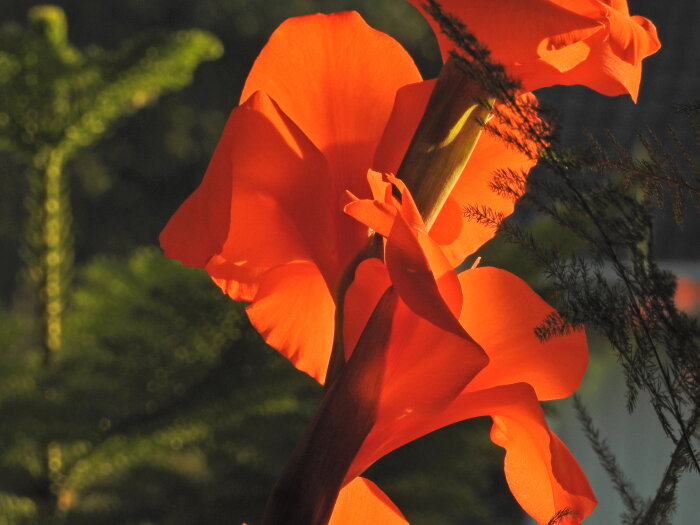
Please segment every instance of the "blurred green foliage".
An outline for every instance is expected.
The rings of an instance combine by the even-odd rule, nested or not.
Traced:
[[[64,346],[49,368],[37,370],[36,360],[19,341],[7,346],[0,364],[0,404],[5,425],[1,437],[0,516],[26,515],[40,522],[56,519],[70,523],[134,523],[152,520],[157,523],[220,523],[230,516],[256,520],[276,473],[312,411],[319,392],[312,380],[292,372],[290,365],[269,351],[261,352],[259,339],[245,326],[242,308],[214,290],[203,272],[184,270],[179,264],[163,258],[157,249],[139,249],[125,262],[98,257],[80,270],[67,318]],[[48,452],[48,480],[42,468],[44,443]]]
[[[245,0],[201,0],[197,2],[117,0],[60,2],[61,7],[33,7],[38,1],[6,0],[0,28],[0,229],[0,466],[0,524],[45,523],[257,523],[272,485],[317,405],[321,388],[264,345],[247,323],[242,305],[229,301],[203,273],[164,259],[152,245],[166,220],[199,181],[227,116],[235,104],[248,68],[271,31],[286,17],[312,12],[358,9],[372,25],[399,37],[429,76],[437,71],[437,49],[425,22],[403,0],[294,0],[286,3]],[[515,522],[520,514],[503,482],[502,451],[488,441],[488,421],[473,421],[438,432],[385,458],[368,472],[416,525],[480,522]],[[47,354],[41,333],[49,306],[45,290],[49,248],[59,250],[61,306],[53,309],[61,324],[61,342]],[[60,226],[53,247],[48,247],[46,224],[55,219]],[[221,41],[226,51],[223,60],[198,65],[221,54]],[[71,22],[70,39],[65,14]]]
[[[88,146],[101,137],[113,121],[134,112],[165,91],[179,89],[190,83],[193,69],[202,61],[218,58],[222,52],[220,42],[207,33],[196,30],[176,32],[157,38],[141,38],[129,41],[113,54],[93,45],[82,53],[68,42],[65,12],[56,6],[36,6],[29,11],[29,26],[26,30],[18,24],[3,24],[0,36],[0,147],[35,162],[45,148],[60,149],[65,157],[70,157],[77,148]]]

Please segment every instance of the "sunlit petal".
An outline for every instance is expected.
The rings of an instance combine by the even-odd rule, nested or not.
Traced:
[[[399,510],[381,489],[369,479],[359,477],[353,480],[340,491],[328,525],[367,525],[371,524],[382,525],[408,525],[408,522]]]
[[[421,76],[409,55],[398,42],[387,35],[369,27],[357,12],[345,12],[327,15],[320,14],[288,19],[275,31],[253,65],[240,100],[245,100],[258,89],[269,94],[322,152],[328,160],[332,177],[342,190],[348,190],[359,197],[368,197],[365,177],[376,147],[390,114],[396,91],[401,86],[421,80]]]
[[[588,352],[585,333],[580,330],[542,342],[535,336],[534,329],[542,323],[548,315],[555,314],[555,310],[539,297],[526,283],[516,276],[503,270],[487,267],[482,267],[462,272],[459,277],[465,297],[469,298],[463,306],[460,321],[469,334],[479,343],[490,358],[490,362],[468,386],[469,392],[495,386],[523,382],[532,386],[540,400],[563,398],[571,394],[578,388],[588,362]]]

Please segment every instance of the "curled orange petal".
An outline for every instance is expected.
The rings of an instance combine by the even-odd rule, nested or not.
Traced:
[[[592,512],[597,502],[585,476],[572,454],[547,425],[541,408],[529,386],[522,384],[481,392],[471,399],[468,395],[459,401],[465,405],[470,405],[470,410],[482,403],[482,410],[489,412],[494,422],[490,439],[507,450],[504,465],[507,480],[512,493],[526,512],[541,524],[547,523],[558,513],[564,511],[571,512],[561,523],[579,524]]]
[[[384,180],[384,176],[380,173],[370,169],[367,176],[374,199],[360,199],[350,193],[351,202],[345,205],[344,212],[383,237],[388,237],[394,222],[397,213],[398,203],[392,195],[392,186],[390,182]]]
[[[434,324],[454,333],[467,337],[457,319],[462,302],[462,292],[452,265],[440,248],[427,233],[423,222],[409,191],[402,182],[391,175],[386,175],[387,180],[401,193],[401,203],[388,191],[375,193],[384,195],[384,201],[358,200],[346,206],[345,211],[370,228],[386,237],[385,258],[392,284],[405,303],[418,314]],[[371,171],[369,179],[376,179],[377,173]]]
[[[522,81],[524,89],[528,91],[557,84],[569,85],[582,84],[608,96],[629,94],[635,101],[638,93],[642,59],[656,52],[660,47],[655,27],[649,20],[639,16],[630,16],[626,0],[590,0],[505,0],[498,2],[483,0],[444,0],[439,3],[446,13],[455,15],[477,39],[490,50],[494,61],[505,66],[510,75]],[[407,0],[422,11],[435,31],[444,59],[455,46],[441,31],[439,26],[425,10],[423,0]]]
[[[402,210],[397,216],[386,243],[385,256],[387,268],[394,286],[404,302],[419,315],[446,330],[458,333],[465,333],[457,320],[462,304],[462,292],[454,269],[437,245],[425,230],[412,227],[406,219],[404,211],[405,207],[412,207],[415,211],[415,206],[410,199],[410,195],[406,192],[403,197]]]

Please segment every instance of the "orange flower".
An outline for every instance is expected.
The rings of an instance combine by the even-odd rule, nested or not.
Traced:
[[[636,101],[640,84],[642,60],[660,48],[655,27],[649,20],[640,16],[630,16],[626,0],[500,0],[496,2],[488,0],[440,0],[445,13],[455,15],[476,38],[490,50],[494,61],[503,65],[511,76],[521,81],[525,90],[529,91],[552,85],[584,85],[609,96],[628,94]],[[407,0],[424,13],[435,31],[444,59],[455,46],[441,31],[434,19],[425,12],[426,0]]]
[[[391,176],[383,177],[369,168],[396,173],[432,89],[431,82],[422,82],[412,62],[396,42],[368,27],[356,13],[302,17],[285,22],[272,36],[250,72],[239,107],[233,110],[203,181],[172,218],[160,237],[166,255],[205,269],[232,299],[251,301],[247,314],[266,340],[309,374],[323,382],[333,339],[336,292],[342,272],[365,245],[371,230],[386,238],[384,260],[367,259],[359,267],[345,297],[343,337],[346,362],[326,392],[314,420],[288,466],[269,513],[282,517],[290,500],[304,500],[304,507],[295,507],[295,523],[325,523],[341,487],[357,487],[356,477],[384,454],[435,429],[466,418],[488,415],[494,419],[493,441],[506,448],[506,477],[517,500],[538,521],[545,522],[557,511],[567,507],[585,518],[596,502],[575,460],[547,426],[537,400],[567,396],[577,387],[587,361],[585,337],[580,333],[540,344],[531,331],[552,310],[521,281],[506,272],[490,268],[473,269],[458,276],[452,268],[493,234],[490,229],[463,220],[462,206],[476,203],[509,214],[514,203],[491,192],[487,186],[495,169],[528,170],[535,161],[507,147],[492,135],[483,134],[451,197],[428,232],[406,188]],[[402,192],[400,201],[393,196],[392,183]]]
[[[493,418],[492,440],[506,449],[506,475],[513,494],[525,510],[540,523],[546,523],[557,511],[568,509],[576,512],[575,523],[587,516],[595,506],[595,498],[573,456],[548,428],[538,401],[566,397],[577,389],[589,359],[584,333],[578,332],[542,343],[534,336],[534,328],[553,310],[520,279],[507,272],[493,268],[477,268],[456,275],[422,223],[408,191],[395,179],[388,177],[401,191],[401,203],[393,196],[389,185],[376,174],[369,176],[375,193],[375,200],[357,200],[346,207],[347,212],[386,237],[385,264],[375,258],[363,262],[348,293],[345,308],[355,314],[345,324],[347,367],[353,366],[353,349],[363,347],[360,343],[363,320],[368,318],[380,296],[392,286],[398,296],[390,334],[383,351],[382,371],[374,424],[348,469],[346,481],[359,474],[379,458],[398,447],[432,431],[467,418],[488,415]]]
[[[295,502],[290,506],[300,513],[291,523],[323,523],[339,489],[353,480],[384,455],[403,445],[437,429],[468,418],[489,416],[493,418],[492,441],[506,449],[505,472],[511,491],[525,511],[540,523],[547,523],[558,511],[570,510],[569,523],[579,523],[595,508],[596,500],[581,469],[569,451],[549,429],[538,401],[566,397],[577,389],[588,361],[585,334],[577,332],[541,343],[534,334],[534,328],[554,311],[521,280],[508,272],[492,268],[476,268],[457,275],[440,248],[427,231],[406,187],[392,176],[369,173],[374,199],[355,199],[345,207],[347,213],[385,237],[384,261],[373,258],[361,262],[345,298],[344,346],[346,363],[324,395],[320,408],[282,476],[272,501]],[[284,515],[288,509],[273,506],[268,516]],[[395,198],[392,184],[400,191],[401,199]]]
[[[252,302],[247,311],[252,322],[265,339],[302,370],[323,383],[334,334],[335,295],[342,272],[367,242],[368,229],[342,212],[347,190],[364,199],[371,195],[366,176],[369,168],[395,172],[422,114],[433,84],[423,81],[408,54],[390,37],[370,28],[357,13],[307,16],[288,20],[276,30],[254,64],[244,88],[240,106],[233,110],[201,185],[175,213],[159,238],[167,256],[181,260],[185,265],[204,268],[231,298]],[[491,192],[487,186],[495,169],[528,170],[535,162],[511,149],[493,136],[483,134],[461,179],[431,232],[455,266],[494,234],[490,228],[464,220],[461,206],[477,202],[510,214],[514,203]]]

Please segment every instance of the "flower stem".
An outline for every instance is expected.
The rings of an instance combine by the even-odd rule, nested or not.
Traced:
[[[482,89],[459,70],[455,58],[450,57],[443,68],[432,93],[424,114],[396,176],[405,182],[428,228],[432,225],[466,165],[493,107],[494,99],[485,95]]]
[[[343,367],[326,392],[311,424],[298,444],[274,489],[267,504],[261,525],[326,525],[330,519],[336,499],[344,483],[347,472],[364,440],[374,425],[385,368],[386,354],[397,297],[393,288],[389,288],[380,300],[368,322],[347,365]]]

